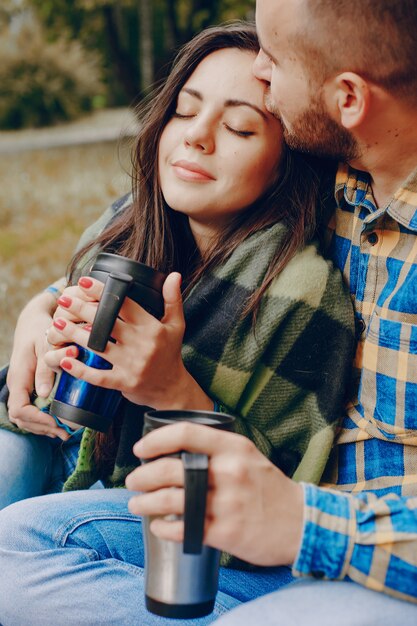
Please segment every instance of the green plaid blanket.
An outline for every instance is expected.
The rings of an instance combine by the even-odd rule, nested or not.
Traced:
[[[343,404],[354,348],[353,308],[339,272],[318,254],[316,243],[309,244],[293,258],[264,295],[254,329],[250,318],[242,319],[241,314],[248,296],[260,285],[270,262],[285,232],[285,227],[279,223],[249,237],[228,259],[211,273],[207,273],[195,286],[184,302],[186,326],[183,348],[183,358],[187,368],[207,394],[236,416],[236,431],[252,439],[260,450],[288,475],[300,480],[317,483],[320,479],[331,449],[336,427],[343,410]],[[100,475],[93,461],[95,433],[88,429],[84,431],[76,470],[64,485],[64,490],[87,488],[99,478],[109,487],[123,486],[125,477],[139,461],[132,454],[132,445],[141,435],[144,408],[125,401],[123,407],[124,415],[117,454],[112,471],[106,476]],[[82,237],[80,245],[97,234],[128,203],[125,197],[109,209]],[[7,419],[7,390],[4,370],[0,374],[0,427],[17,430]]]

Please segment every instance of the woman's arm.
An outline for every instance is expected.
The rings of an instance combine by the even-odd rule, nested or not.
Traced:
[[[32,433],[67,438],[66,432],[56,426],[54,419],[41,411],[31,403],[34,390],[38,396],[45,398],[50,394],[54,380],[54,373],[46,364],[43,357],[49,348],[45,334],[52,324],[52,317],[57,307],[56,296],[48,289],[31,299],[19,315],[15,331],[13,346],[7,378],[7,385],[9,389],[8,409],[10,421],[20,428]],[[66,284],[63,277],[53,285],[58,291]]]
[[[54,345],[60,345],[62,341],[53,342],[48,335],[48,343],[46,339],[46,333],[52,324],[54,314],[69,319],[73,319],[65,308],[57,306],[57,298],[66,286],[67,280],[63,277],[50,286],[54,289],[44,291],[33,298],[25,307],[19,316],[16,327],[12,352],[7,378],[7,384],[9,391],[8,411],[10,421],[20,428],[38,434],[47,434],[67,439],[68,436],[63,429],[57,427],[54,419],[31,404],[33,400],[33,392],[44,398],[48,397],[53,385],[55,373],[44,361],[44,354]],[[76,250],[98,235],[117,212],[129,204],[130,195],[111,205],[82,235]],[[80,294],[76,287],[71,287],[64,290],[67,295]]]

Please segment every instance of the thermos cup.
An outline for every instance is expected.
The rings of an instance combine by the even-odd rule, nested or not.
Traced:
[[[99,253],[88,275],[105,284],[92,327],[87,347],[102,353],[111,337],[113,327],[125,297],[129,297],[158,319],[162,318],[164,311],[164,304],[162,294],[162,288],[166,275],[142,263],[118,255],[107,253]],[[120,391],[101,388],[78,379],[63,371],[60,378],[54,398],[51,404],[50,413],[60,419],[73,425],[86,426],[98,431],[106,432],[111,424],[112,420],[120,405],[122,398]],[[87,365],[99,369],[111,369],[112,365],[102,357],[78,345],[79,354],[78,359]]]
[[[188,619],[201,617],[213,611],[217,591],[220,554],[218,550],[202,544],[204,528],[208,469],[208,459],[206,455],[186,452],[173,456],[181,458],[184,466],[185,483],[184,540],[182,544],[157,538],[150,530],[150,524],[153,518],[149,516],[144,516],[142,522],[145,552],[145,598],[147,610],[164,617]],[[235,417],[225,414],[206,411],[167,410],[145,412],[143,435],[165,425],[184,420],[207,425],[217,429],[232,430]]]

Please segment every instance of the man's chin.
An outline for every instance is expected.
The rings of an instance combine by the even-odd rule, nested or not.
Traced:
[[[314,156],[328,159],[328,158],[332,159],[341,160],[339,155],[333,154],[322,146],[310,141],[311,142],[304,142],[297,136],[288,131],[284,128],[283,138],[289,149],[299,152],[312,155]]]
[[[300,137],[295,135],[284,128],[283,136],[286,144],[291,150],[311,155],[316,157],[339,162],[348,162],[356,153],[348,153],[339,149],[335,146],[332,148],[315,141],[304,141],[300,139]]]

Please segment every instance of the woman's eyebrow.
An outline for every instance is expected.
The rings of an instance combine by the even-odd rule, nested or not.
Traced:
[[[235,107],[242,106],[246,106],[251,108],[254,110],[266,120],[268,116],[257,106],[248,101],[241,100],[235,99],[229,99],[225,101],[225,106],[230,108]],[[201,101],[203,101],[203,95],[199,91],[189,88],[185,87],[181,90],[187,93]]]
[[[193,89],[185,87],[183,87],[181,91],[187,93],[201,101],[203,100],[203,97],[201,93]]]

